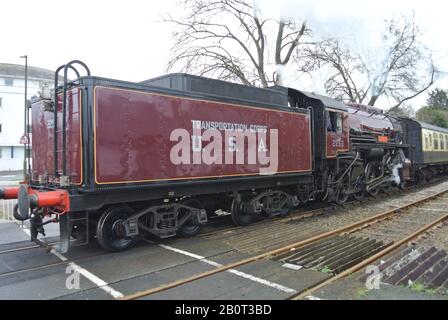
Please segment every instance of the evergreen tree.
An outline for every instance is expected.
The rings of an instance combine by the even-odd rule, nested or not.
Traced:
[[[440,89],[436,88],[436,89],[431,91],[427,100],[427,105],[430,107],[444,108],[448,109],[448,94],[447,90]]]
[[[417,111],[416,116],[417,120],[430,124],[441,127],[446,128],[448,128],[448,110],[444,108],[425,106],[427,107],[423,107]]]

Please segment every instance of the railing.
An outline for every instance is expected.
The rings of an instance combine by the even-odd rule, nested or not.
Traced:
[[[13,210],[16,203],[17,205],[17,199],[14,199],[10,200],[0,200],[0,221],[14,221]]]

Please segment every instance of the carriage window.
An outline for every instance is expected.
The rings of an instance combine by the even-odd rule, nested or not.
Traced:
[[[425,137],[424,148],[426,150],[428,150],[430,145],[429,142],[429,136],[426,132],[424,136]]]
[[[440,145],[440,149],[443,150],[445,149],[445,143],[444,138],[442,134],[439,134]]]
[[[332,132],[341,133],[343,130],[343,128],[342,113],[329,111],[326,111],[326,127],[328,132]]]
[[[438,134],[434,134],[434,150],[439,150],[439,143]]]

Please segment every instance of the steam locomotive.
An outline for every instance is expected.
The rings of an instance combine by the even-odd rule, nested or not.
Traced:
[[[248,225],[255,219],[285,216],[293,209],[311,200],[327,201],[342,204],[350,198],[360,199],[367,195],[376,196],[382,190],[411,183],[418,183],[448,170],[448,130],[429,125],[407,118],[393,117],[374,107],[344,103],[327,97],[290,88],[276,86],[263,89],[185,74],[170,74],[138,83],[95,77],[83,62],[74,60],[58,68],[55,75],[54,92],[33,99],[31,109],[33,143],[32,162],[24,182],[20,186],[0,189],[0,199],[19,199],[14,216],[19,220],[30,220],[32,240],[41,243],[38,237],[48,223],[59,223],[62,253],[69,250],[72,238],[78,239],[78,243],[87,243],[95,237],[104,249],[114,251],[127,250],[145,236],[161,238],[176,236],[191,237],[198,233],[206,222],[217,215],[230,215],[236,225]],[[69,69],[75,72],[77,80],[69,81],[67,76]],[[87,76],[80,76],[79,67],[84,68]]]

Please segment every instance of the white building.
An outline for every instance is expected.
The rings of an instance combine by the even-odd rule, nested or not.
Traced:
[[[24,131],[24,107],[25,67],[21,65],[0,63],[0,172],[5,171],[14,171],[23,169],[24,153],[24,145],[19,143]],[[54,79],[54,72],[45,69],[33,67],[28,67],[28,83],[27,98],[30,100],[32,96],[36,96],[41,87],[45,82],[52,88]]]

